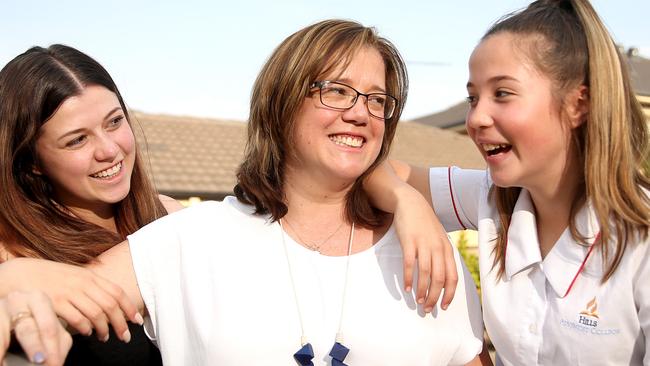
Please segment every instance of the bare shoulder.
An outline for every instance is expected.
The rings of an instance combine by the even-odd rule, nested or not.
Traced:
[[[181,203],[174,199],[168,196],[163,195],[159,195],[159,198],[161,202],[165,208],[168,213],[172,213],[184,208],[184,207]]]

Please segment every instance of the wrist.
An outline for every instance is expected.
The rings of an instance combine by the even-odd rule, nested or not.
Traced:
[[[391,192],[391,201],[395,202],[393,203],[391,214],[403,209],[410,210],[418,207],[422,207],[425,209],[431,209],[426,200],[417,190],[405,182],[400,183],[395,185]]]

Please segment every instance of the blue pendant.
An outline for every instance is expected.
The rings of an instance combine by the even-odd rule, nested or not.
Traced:
[[[294,354],[294,358],[298,363],[299,365],[304,366],[314,366],[314,365],[311,360],[314,358],[314,354],[312,346],[310,343],[306,343],[299,351]]]
[[[350,350],[339,342],[335,342],[329,354],[332,358],[332,366],[347,366],[347,365],[343,363],[343,362]]]

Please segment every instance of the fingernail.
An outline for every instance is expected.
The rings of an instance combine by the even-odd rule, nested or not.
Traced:
[[[417,301],[418,304],[420,304],[424,303],[424,298],[418,298]]]
[[[448,304],[442,304],[441,306],[442,310],[447,310],[448,306]]]
[[[424,313],[428,313],[432,312],[433,308],[431,307],[426,307],[424,311],[426,312]]]
[[[406,292],[410,292],[412,291],[412,287],[411,286],[407,286],[406,288],[405,286],[405,290]]]
[[[102,340],[100,341],[105,342],[107,342],[108,341],[110,336],[108,332]]]
[[[122,334],[122,338],[123,342],[128,343],[129,343],[131,339],[131,335],[129,330],[128,329]]]
[[[140,325],[142,325],[144,324],[144,320],[140,313],[136,313],[135,318],[135,322]]]
[[[43,353],[41,352],[36,352],[33,356],[32,362],[38,364],[43,364],[45,361],[45,357]]]

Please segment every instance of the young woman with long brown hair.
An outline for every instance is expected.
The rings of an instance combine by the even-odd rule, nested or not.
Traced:
[[[62,45],[53,45],[48,48],[34,47],[10,61],[0,72],[0,199],[0,263],[0,294],[17,289],[29,289],[34,278],[40,275],[39,267],[22,267],[17,265],[22,257],[40,258],[63,263],[80,265],[92,262],[100,254],[121,241],[141,227],[179,207],[175,201],[164,197],[162,202],[149,180],[139,158],[127,108],[116,85],[105,69],[92,58],[73,48]],[[121,290],[107,281],[97,277],[98,286],[87,288],[85,296],[94,300],[89,302],[80,297],[73,304],[53,298],[54,307],[83,335],[75,336],[75,340],[67,364],[160,364],[160,359],[156,349],[146,339],[141,326],[131,325],[127,328],[120,307],[129,308]],[[117,335],[110,336],[105,313],[113,322]],[[103,342],[83,336],[92,333],[92,327]],[[142,322],[131,311],[133,321]],[[64,282],[77,281],[73,276]]]

